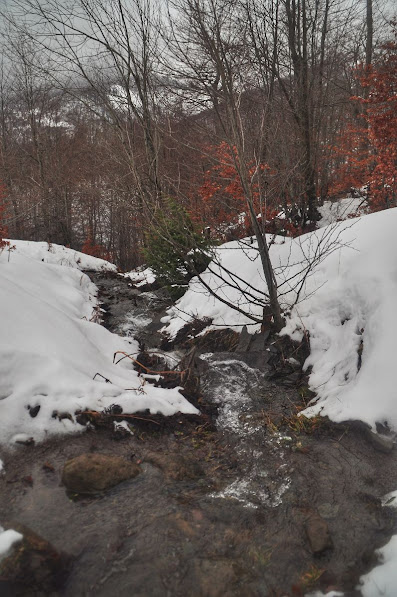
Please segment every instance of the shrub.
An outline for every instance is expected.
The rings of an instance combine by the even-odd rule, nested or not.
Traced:
[[[174,298],[181,296],[185,290],[190,279],[205,270],[211,259],[211,242],[193,223],[185,209],[173,199],[168,199],[165,203],[163,209],[156,214],[148,231],[145,238],[144,256],[147,265],[152,268],[157,277],[159,283],[167,287]]]

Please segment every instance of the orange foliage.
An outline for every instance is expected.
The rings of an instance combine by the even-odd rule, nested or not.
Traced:
[[[338,148],[334,148],[334,155],[342,161],[336,173],[336,181],[331,190],[332,193],[340,193],[351,187],[361,187],[368,184],[369,190],[369,202],[371,210],[375,211],[396,205],[397,131],[397,42],[393,41],[384,46],[382,56],[374,66],[361,69],[357,72],[357,77],[366,92],[363,97],[353,97],[352,101],[358,102],[362,107],[361,124],[355,127],[349,126],[339,140]]]
[[[374,159],[374,168],[371,175],[371,194],[373,198],[373,208],[379,209],[396,205],[397,182],[396,178],[397,160],[397,44],[395,40],[385,45],[382,59],[375,67],[364,74],[361,79],[362,85],[369,90],[368,98],[361,100],[366,109],[365,116],[368,123],[368,140]]]
[[[92,235],[92,231],[89,230],[87,237],[82,247],[81,252],[91,256],[103,259],[110,261],[111,257],[110,253],[101,245],[94,242]]]
[[[220,145],[207,148],[207,152],[214,157],[215,163],[204,174],[204,181],[198,189],[199,203],[191,217],[203,226],[209,226],[219,232],[227,240],[253,234],[252,224],[247,211],[247,202],[237,170],[238,160],[236,149],[231,147],[223,141]],[[282,233],[294,236],[302,232],[300,226],[295,224],[287,208],[286,218],[280,218],[280,206],[266,206],[265,213],[260,200],[260,181],[266,183],[266,175],[274,175],[269,166],[263,163],[250,163],[248,167],[248,174],[252,182],[251,189],[255,212],[260,222],[263,214],[266,219],[265,227],[267,233]]]
[[[218,146],[208,148],[208,152],[214,156],[215,164],[205,172],[203,184],[199,187],[198,192],[202,202],[202,212],[200,216],[207,225],[216,226],[235,223],[238,215],[246,210],[246,201],[240,179],[235,165],[238,159],[235,148],[230,148],[227,143],[223,142]],[[252,190],[255,210],[258,211],[259,197],[258,182],[254,182]],[[252,165],[249,172],[250,176],[254,175],[257,166]],[[266,166],[261,164],[259,168],[262,172]],[[243,227],[243,222],[238,223]]]

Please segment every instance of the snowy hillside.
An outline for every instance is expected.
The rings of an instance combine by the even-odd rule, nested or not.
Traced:
[[[18,254],[27,258],[41,261],[50,264],[56,264],[74,268],[79,270],[96,271],[117,271],[116,266],[106,261],[66,247],[53,243],[16,240],[9,240],[13,248],[12,255]]]
[[[397,319],[395,313],[397,301],[397,209],[391,209],[323,228],[295,239],[277,238],[270,250],[282,296],[283,307],[293,307],[283,331],[298,340],[306,329],[310,334],[312,351],[305,366],[311,366],[310,384],[319,399],[305,414],[325,414],[335,421],[360,419],[373,426],[379,421],[397,429],[397,409],[395,401],[395,340],[397,336]],[[207,284],[231,303],[243,306],[256,316],[261,314],[260,306],[249,306],[241,291],[221,283],[217,274],[222,274],[222,265],[231,272],[237,273],[247,283],[239,282],[240,288],[266,290],[255,246],[242,248],[238,240],[221,246],[217,250],[218,263],[212,263],[213,274],[207,270],[203,275]],[[210,317],[216,326],[239,326],[252,323],[249,319],[208,294],[197,278],[190,282],[189,290],[168,313],[164,321],[168,333],[172,336],[188,321],[196,317]],[[296,281],[305,271],[309,273],[297,303]],[[311,272],[307,269],[314,258],[316,263]],[[252,334],[260,326],[250,325],[249,330]]]
[[[317,224],[318,228],[330,225],[332,223],[354,217],[358,217],[366,214],[368,209],[367,201],[361,197],[357,198],[346,197],[337,201],[324,201],[323,205],[318,207],[321,218]]]
[[[112,334],[93,321],[96,317],[96,288],[80,268],[115,270],[112,264],[54,245],[49,252],[46,243],[11,241],[18,248],[10,253],[4,250],[0,257],[0,443],[18,440],[21,433],[40,441],[49,434],[81,430],[80,426],[68,418],[63,418],[63,414],[74,415],[76,410],[88,408],[100,410],[116,402],[129,414],[144,409],[169,415],[178,412],[197,412],[177,390],[165,390],[148,384],[143,387],[137,373],[124,364],[112,365],[113,353],[119,350],[135,353],[139,350],[137,343]]]

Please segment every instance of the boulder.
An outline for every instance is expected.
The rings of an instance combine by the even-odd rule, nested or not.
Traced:
[[[333,545],[327,522],[317,513],[313,511],[306,520],[305,525],[306,534],[310,545],[311,550],[314,555],[318,555],[324,552],[324,551],[333,547]]]
[[[86,453],[65,462],[62,477],[62,481],[69,492],[81,494],[96,494],[116,485],[123,481],[136,477],[141,470],[137,464],[128,461],[121,457],[117,456],[98,453]]]
[[[6,528],[12,528],[23,535],[22,540],[14,544],[9,553],[0,563],[0,595],[14,595],[12,596],[43,594],[48,595],[61,588],[65,581],[71,564],[70,556],[60,553],[46,540],[24,525],[17,523],[5,524]]]
[[[205,475],[203,468],[197,460],[190,456],[172,453],[168,454],[164,453],[147,452],[145,456],[144,460],[160,468],[168,480],[174,481],[191,480],[195,480]]]
[[[372,432],[369,428],[366,433],[366,437],[371,444],[375,450],[385,453],[390,453],[393,449],[394,444],[393,437],[377,433]]]

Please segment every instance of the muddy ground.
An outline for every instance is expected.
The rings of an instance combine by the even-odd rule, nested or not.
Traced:
[[[295,415],[309,398],[305,382],[296,370],[279,368],[280,354],[273,349],[274,337],[264,335],[251,350],[244,339],[217,337],[215,342],[200,342],[195,358],[195,374],[200,377],[200,387],[193,398],[203,411],[203,417],[174,417],[160,424],[134,420],[133,435],[115,433],[111,425],[98,427],[81,434],[53,439],[36,446],[22,446],[2,455],[7,473],[0,478],[0,521],[25,524],[61,551],[72,555],[72,564],[63,587],[50,594],[68,597],[158,596],[193,597],[306,595],[315,589],[344,591],[346,596],[361,595],[357,587],[360,576],[376,564],[375,549],[385,544],[397,528],[396,510],[380,506],[382,497],[397,487],[397,461],[394,449],[373,443],[366,429],[357,424],[334,425],[323,419],[302,420]],[[161,291],[140,293],[120,277],[94,275],[106,313],[103,321],[110,330],[139,337],[146,349],[159,350],[165,341],[159,332],[159,321],[168,300]],[[142,474],[98,496],[84,498],[67,494],[60,480],[65,461],[86,451],[121,455],[138,463]],[[15,586],[0,577],[0,595],[49,595],[37,586]],[[194,344],[187,336],[178,346],[170,346],[172,357],[179,360]]]

